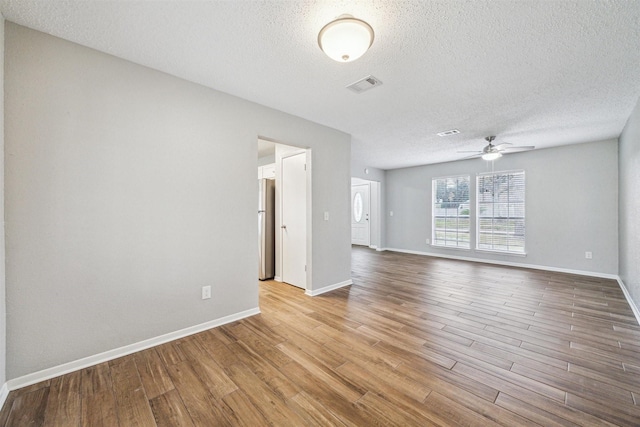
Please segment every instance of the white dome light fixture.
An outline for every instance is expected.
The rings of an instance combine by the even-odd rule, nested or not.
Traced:
[[[501,153],[497,151],[492,151],[494,152],[489,152],[484,154],[481,156],[483,160],[489,161],[497,159],[503,156],[502,155]]]
[[[350,62],[355,60],[362,56],[369,48],[372,44],[374,39],[374,32],[371,26],[366,22],[348,15],[341,15],[340,17],[324,26],[319,33],[318,38],[318,43],[321,49],[332,59],[339,62]]]

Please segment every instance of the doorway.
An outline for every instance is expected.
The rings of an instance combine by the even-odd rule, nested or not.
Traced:
[[[306,290],[311,286],[311,150],[278,143],[259,137],[258,141],[259,153],[259,178],[261,167],[263,177],[267,178],[267,169],[275,184],[275,273],[274,280],[287,283]]]
[[[351,179],[351,232],[353,245],[362,245],[375,249],[382,248],[382,238],[381,234],[383,218],[381,209],[382,203],[382,186],[380,182],[376,181],[371,181],[353,177]]]

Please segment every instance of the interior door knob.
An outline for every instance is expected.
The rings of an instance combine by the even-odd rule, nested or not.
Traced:
[[[282,229],[286,229],[287,228],[286,225],[282,225],[281,227]]]

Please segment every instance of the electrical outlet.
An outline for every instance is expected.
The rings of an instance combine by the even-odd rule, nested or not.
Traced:
[[[325,221],[329,221],[329,213],[330,212],[326,211],[324,213],[324,219]]]
[[[390,214],[388,214],[392,217],[394,215],[393,211],[390,211]]]
[[[211,297],[211,286],[203,286],[202,289],[202,299],[210,299]]]
[[[586,253],[585,251],[585,258],[588,259],[592,259],[593,255],[592,257],[592,253],[591,251],[587,251]]]
[[[429,245],[430,243],[430,239],[427,238],[426,240],[426,244]]]

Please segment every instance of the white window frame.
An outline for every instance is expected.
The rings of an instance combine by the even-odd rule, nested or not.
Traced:
[[[466,179],[468,184],[469,197],[471,197],[471,175],[467,174],[460,175],[432,178],[431,216],[432,222],[431,245],[440,248],[471,250],[472,224],[470,206],[470,200],[466,202],[469,213],[465,216],[460,216],[460,208],[455,209],[456,216],[440,215],[436,215],[436,205],[442,203],[442,201],[438,202],[437,198],[437,182],[441,180],[456,179],[454,180]],[[469,237],[467,241],[458,239],[458,231],[456,228],[456,240],[444,240],[436,238],[438,231],[443,231],[436,227],[437,220],[445,219],[445,230],[446,228],[446,221],[454,217],[458,223],[461,218],[468,220],[468,229],[465,234]],[[455,242],[455,244],[447,244],[447,242]]]
[[[475,193],[476,201],[476,213],[475,218],[476,234],[476,251],[482,251],[504,253],[512,255],[526,256],[526,176],[524,170],[512,170],[510,171],[502,171],[477,174],[476,179],[476,189]],[[493,176],[500,176],[502,175],[508,175],[510,180],[512,176],[521,175],[523,184],[521,197],[511,198],[511,192],[507,196],[507,201],[496,201],[495,196],[491,202],[486,202],[484,197],[480,194],[483,187],[480,182],[482,178]],[[487,218],[491,219],[494,224],[496,220],[508,223],[512,221],[521,221],[521,226],[512,232],[509,231],[501,232],[496,231],[495,226],[490,233],[483,231],[482,220],[486,220]],[[513,245],[514,250],[509,248],[509,236],[522,235],[522,246],[518,245]],[[492,217],[481,216],[482,212],[482,207],[487,203],[491,203],[492,207]],[[482,243],[481,235],[492,235],[492,240],[491,247],[481,247],[481,245],[487,245],[487,243]],[[504,236],[506,244],[502,247],[496,248],[495,239],[493,236]],[[496,204],[506,205],[506,216],[502,208],[502,215],[496,217]],[[522,212],[521,216],[515,212]],[[520,209],[515,208],[519,205]],[[511,191],[509,187],[506,190]]]

